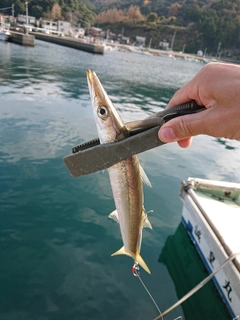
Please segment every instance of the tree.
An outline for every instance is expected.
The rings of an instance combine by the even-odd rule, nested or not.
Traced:
[[[131,5],[127,11],[127,16],[128,20],[132,21],[134,23],[138,21],[143,19],[143,17],[140,10],[140,7],[138,6]]]
[[[151,12],[147,17],[148,22],[154,22],[158,20],[158,16],[157,13],[153,12]]]
[[[25,14],[26,10],[26,8],[24,2],[19,1],[21,0],[16,0],[14,3],[15,16],[19,14]],[[10,3],[7,5],[11,5]]]
[[[43,16],[43,10],[41,6],[37,5],[35,7],[34,5],[31,9],[31,15],[37,18],[38,19]]]
[[[169,16],[173,16],[177,17],[178,16],[178,12],[181,7],[182,6],[178,3],[176,3],[172,4],[169,8]]]
[[[61,19],[62,15],[62,10],[59,4],[57,3],[55,3],[52,8],[51,13],[51,18],[54,20]]]
[[[203,15],[204,14],[202,9],[198,6],[200,5],[195,5],[189,9],[187,9],[184,16],[184,20],[188,22],[198,22],[201,18]]]
[[[119,10],[115,8],[105,11],[100,13],[96,18],[95,23],[114,23],[124,21],[125,17],[123,10]]]

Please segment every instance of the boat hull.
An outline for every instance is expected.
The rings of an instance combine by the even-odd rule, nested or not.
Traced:
[[[240,208],[239,203],[240,185],[236,184],[217,183],[215,180],[212,185],[210,180],[190,179],[187,184],[183,182],[180,191],[180,196],[183,203],[182,218],[182,222],[188,233],[203,262],[209,273],[213,272],[224,263],[229,256],[240,251],[240,233],[235,231],[238,229],[240,220]],[[214,276],[213,280],[215,285],[218,290],[232,317],[235,318],[240,315],[240,256],[229,263]],[[200,181],[201,188],[196,187],[196,181]],[[226,198],[224,201],[224,195]]]
[[[10,33],[9,32],[4,30],[0,30],[0,41],[7,41],[9,37]]]

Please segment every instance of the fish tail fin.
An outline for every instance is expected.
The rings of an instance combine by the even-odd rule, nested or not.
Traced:
[[[151,273],[148,267],[139,253],[138,251],[135,255],[134,255],[125,250],[124,245],[123,247],[111,255],[111,256],[120,255],[126,255],[132,257],[136,263],[137,262],[146,272],[148,272],[150,275]]]
[[[125,250],[124,245],[123,247],[111,255],[111,256],[120,255],[127,255],[131,257],[133,256],[128,252]]]
[[[139,253],[138,252],[134,258],[135,262],[139,263],[139,264],[144,270],[150,274],[151,274],[151,273],[147,265]]]

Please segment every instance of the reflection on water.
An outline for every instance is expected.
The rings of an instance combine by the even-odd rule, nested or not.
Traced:
[[[158,261],[166,266],[174,282],[177,294],[179,300],[208,276],[208,272],[204,269],[199,256],[198,255],[194,246],[189,244],[190,240],[182,224],[179,225],[175,233],[167,238],[165,245],[159,257]],[[185,302],[182,305],[185,319],[193,319],[197,320],[206,319],[226,319],[227,311],[212,281],[207,283],[207,284]]]
[[[239,146],[236,146],[236,143],[232,142],[231,140],[225,139],[221,138],[223,139],[217,138],[216,141],[224,146],[225,146],[226,149],[230,150],[234,150],[239,149]]]
[[[107,171],[76,179],[71,177],[63,162],[63,158],[70,153],[73,146],[96,137],[97,133],[93,118],[85,73],[87,68],[95,70],[125,122],[142,118],[165,107],[172,94],[201,68],[201,64],[121,52],[108,52],[101,57],[72,49],[37,41],[34,48],[23,47],[8,43],[0,43],[0,196],[0,284],[0,319],[40,320],[69,319],[151,319],[157,316],[155,307],[138,281],[131,273],[132,259],[123,256],[111,257],[112,253],[121,247],[122,243],[118,225],[107,218],[108,214],[115,209]],[[140,155],[141,162],[154,188],[144,189],[146,210],[155,211],[149,216],[154,230],[143,230],[142,255],[152,271],[151,277],[142,271],[141,276],[163,311],[178,300],[174,274],[162,263],[158,263],[159,254],[165,246],[166,240],[176,232],[181,218],[181,205],[178,195],[181,180],[191,176],[239,182],[239,150],[237,142],[225,143],[235,148],[231,150],[221,141],[216,143],[216,139],[201,136],[194,139],[192,147],[186,150],[181,149],[175,144],[168,144]],[[185,320],[193,319],[180,307],[165,319],[169,319],[185,314]],[[206,319],[210,319],[211,315],[203,313]],[[200,269],[203,264],[197,260]],[[185,264],[180,269],[186,270]]]

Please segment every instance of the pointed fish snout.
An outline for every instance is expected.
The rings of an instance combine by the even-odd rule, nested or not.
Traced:
[[[93,75],[91,70],[89,69],[86,70],[87,78],[87,79],[90,85],[92,86],[93,80]]]

